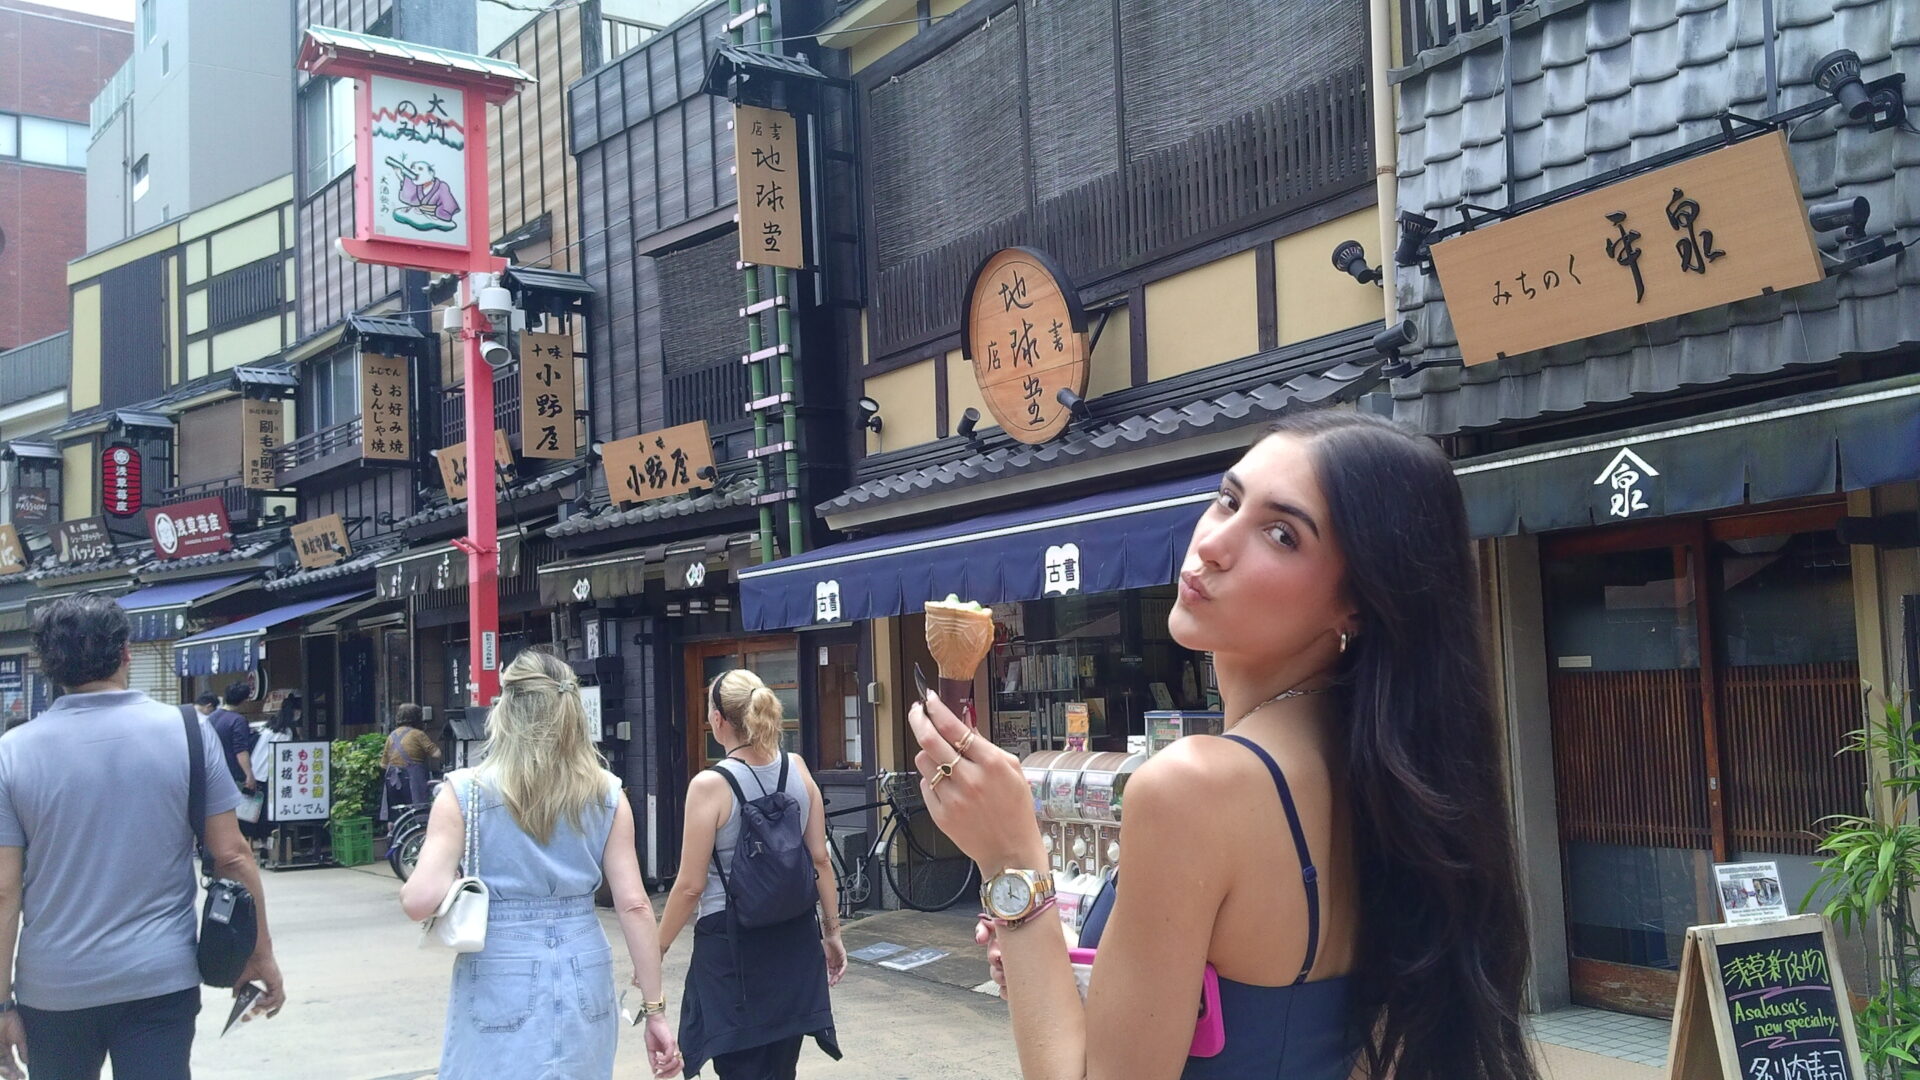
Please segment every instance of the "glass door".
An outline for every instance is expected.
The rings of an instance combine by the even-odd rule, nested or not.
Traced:
[[[725,753],[706,728],[708,688],[713,680],[730,669],[745,668],[757,674],[781,701],[783,721],[782,745],[787,752],[801,752],[800,731],[801,709],[797,642],[790,636],[692,644],[686,647],[687,683],[686,693],[689,778],[723,758]]]

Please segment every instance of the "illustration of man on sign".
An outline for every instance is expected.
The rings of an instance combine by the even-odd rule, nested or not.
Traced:
[[[395,220],[421,231],[450,231],[456,228],[455,218],[462,210],[448,182],[438,178],[432,165],[424,160],[409,163],[391,156],[384,160],[400,174],[399,205],[390,212]]]

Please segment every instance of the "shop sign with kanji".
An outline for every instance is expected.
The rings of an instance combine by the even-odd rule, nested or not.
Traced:
[[[64,564],[89,562],[111,557],[115,551],[115,545],[103,519],[95,517],[60,522],[52,531],[57,563]]]
[[[1430,249],[1466,365],[1477,364],[1808,284],[1825,276],[1783,132],[1772,132],[1439,242]]]
[[[712,481],[701,476],[702,472],[714,466],[706,422],[697,421],[654,432],[602,444],[601,450],[610,498],[622,504],[639,503],[711,486]]]
[[[736,167],[740,257],[746,263],[801,269],[805,266],[802,207],[799,192],[800,163],[796,143],[794,118],[786,112],[736,104],[733,118]]]
[[[142,505],[142,464],[138,451],[128,444],[116,443],[105,448],[101,460],[101,474],[103,506],[109,514],[119,517],[132,517],[140,512]]]
[[[290,534],[299,564],[302,568],[313,569],[325,567],[352,558],[352,551],[342,516],[336,513],[312,520],[298,523],[291,527]]]
[[[251,490],[272,490],[277,488],[275,452],[284,440],[284,411],[280,401],[265,401],[248,398],[242,402],[242,481],[245,488]]]
[[[1071,418],[1069,407],[1058,399],[1062,389],[1084,397],[1089,375],[1086,317],[1075,290],[1044,253],[1028,248],[1007,248],[989,257],[975,274],[968,293],[961,348],[972,365],[985,402],[1000,426],[1017,440],[1031,444],[1043,443],[1063,433]]]
[[[410,364],[407,358],[371,353],[361,353],[361,384],[362,460],[407,462],[411,460],[410,429],[411,404]]]
[[[577,456],[576,438],[575,371],[571,336],[558,334],[526,333],[520,336],[521,354],[521,453],[528,458],[566,460]]]
[[[149,528],[155,552],[161,559],[177,559],[226,551],[232,548],[230,527],[224,502],[215,496],[151,509],[148,513]]]
[[[8,576],[26,570],[25,552],[14,524],[0,524],[0,576]]]
[[[445,490],[450,500],[457,501],[465,499],[467,494],[468,460],[467,442],[462,442],[441,449],[435,452]],[[513,453],[504,430],[495,428],[494,439],[495,461],[498,478],[511,481],[514,471]]]
[[[330,748],[327,742],[281,742],[272,744],[274,757],[270,789],[272,819],[278,822],[326,820],[330,815]]]

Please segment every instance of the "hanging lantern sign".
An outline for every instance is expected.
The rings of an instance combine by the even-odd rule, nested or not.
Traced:
[[[138,515],[142,508],[141,459],[137,450],[129,444],[117,443],[107,447],[103,452],[101,460],[101,476],[103,503],[107,513],[117,517],[130,517]]]

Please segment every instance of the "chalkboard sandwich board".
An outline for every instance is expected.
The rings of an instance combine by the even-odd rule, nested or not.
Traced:
[[[1829,925],[1823,916],[1812,914],[1752,925],[1714,925],[1689,928],[1684,950],[1668,1059],[1668,1080],[1867,1080],[1853,1026],[1851,1006]]]

